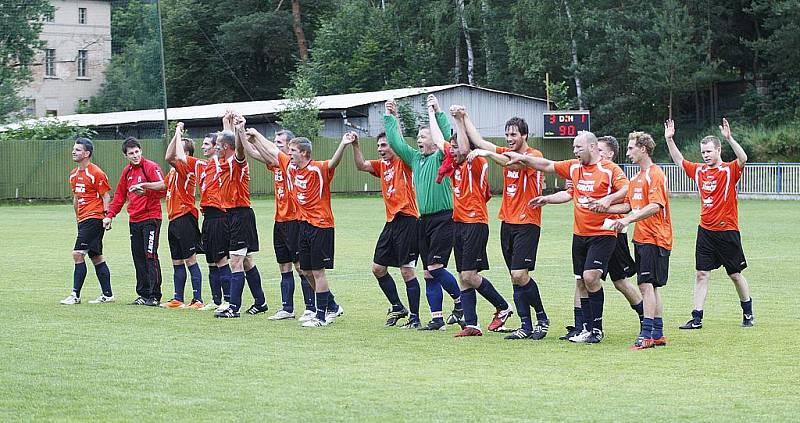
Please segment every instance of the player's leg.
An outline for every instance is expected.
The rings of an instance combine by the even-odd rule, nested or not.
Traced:
[[[112,289],[110,270],[102,253],[102,246],[99,253],[90,249],[88,253],[93,264],[101,289],[101,295],[94,300],[89,301],[90,304],[104,303],[116,301],[115,300]]]
[[[143,222],[131,222],[129,225],[131,253],[135,270],[136,282],[136,292],[138,296],[132,303],[134,305],[144,305],[152,293],[148,288],[147,278],[146,255],[146,246]]]
[[[150,296],[145,305],[154,306],[158,306],[162,296],[161,289],[161,270],[158,255],[158,249],[160,234],[161,219],[151,219],[144,222],[143,228],[145,240],[145,260],[147,283]]]
[[[163,307],[168,308],[180,308],[184,307],[184,294],[187,275],[187,270],[184,261],[185,256],[182,250],[182,232],[180,227],[182,217],[169,221],[168,226],[168,245],[172,261],[173,271],[174,294],[171,300],[160,305]]]
[[[189,272],[192,289],[192,299],[189,305],[190,307],[199,309],[203,307],[202,292],[202,274],[198,263],[197,263],[197,254],[192,254],[186,258],[184,262]]]
[[[253,254],[248,250],[248,255],[245,256],[243,264],[245,272],[245,277],[252,296],[254,297],[254,304],[249,307],[246,313],[253,315],[264,313],[268,310],[268,307],[262,285],[260,273],[254,261]]]
[[[421,326],[419,312],[421,292],[420,285],[416,276],[415,268],[416,266],[416,253],[415,251],[412,261],[400,267],[401,275],[405,283],[407,296],[409,307],[409,312],[408,321],[400,328],[409,329],[416,329]]]

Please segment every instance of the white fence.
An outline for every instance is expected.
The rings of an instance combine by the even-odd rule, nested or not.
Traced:
[[[763,195],[800,196],[800,163],[747,163],[744,169],[744,174],[737,186],[737,191],[741,194]],[[697,188],[693,180],[688,177],[681,167],[671,163],[669,164],[659,164],[665,173],[671,193],[697,193]],[[631,164],[622,164],[628,179],[639,171],[639,166]]]

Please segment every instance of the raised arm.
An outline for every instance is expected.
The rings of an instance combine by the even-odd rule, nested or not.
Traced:
[[[354,162],[357,169],[361,171],[366,172],[372,173],[373,169],[369,162],[365,160],[358,141],[357,140],[352,143],[353,151]]]
[[[244,128],[246,121],[244,117],[235,113],[234,118],[234,127],[233,129],[235,133],[235,158],[238,162],[242,162],[246,160],[245,154],[244,141],[240,135],[244,135]]]
[[[740,167],[743,167],[746,163],[748,159],[747,154],[741,146],[733,137],[731,131],[730,126],[726,118],[723,118],[722,124],[719,128],[722,135],[727,140],[734,152],[737,158]]]
[[[173,165],[177,157],[176,146],[177,142],[181,139],[182,135],[183,127],[183,122],[177,122],[175,132],[167,147],[165,157],[165,161],[169,164]]]
[[[673,161],[676,165],[681,166],[684,160],[684,157],[675,143],[674,138],[675,133],[674,120],[669,119],[665,122],[664,127],[665,128],[664,135],[666,140],[670,155]]]
[[[458,151],[457,152],[459,155],[466,156],[470,153],[471,149],[469,140],[466,133],[463,120],[460,121],[456,119],[456,126]]]
[[[345,148],[349,145],[358,140],[358,135],[354,132],[348,132],[344,134],[340,143],[333,155],[329,161],[328,166],[331,170],[335,169],[339,164],[343,155]]]
[[[509,151],[502,154],[509,158],[509,160],[506,165],[520,164],[544,172],[555,172],[555,162],[541,157],[535,157],[514,152]]]
[[[187,155],[185,149],[185,144],[183,141],[183,122],[178,122],[176,129],[176,136],[174,150],[175,148],[175,156],[177,160],[187,164]]]
[[[428,114],[430,123],[431,121],[430,128],[431,136],[438,149],[444,153],[445,141],[440,125],[433,123],[437,121],[437,114],[434,110],[429,103],[428,110]]]
[[[396,105],[393,100],[388,100],[385,105],[386,109],[386,113],[384,116],[384,127],[387,138],[387,142],[392,149],[407,165],[412,166],[414,159],[416,156],[417,152],[408,145],[403,138],[400,132],[398,121],[394,115],[396,112]]]
[[[278,158],[280,151],[277,146],[253,128],[249,128],[242,131],[245,133],[240,136],[248,141],[245,144],[249,154],[256,159],[268,165],[276,166],[279,162]]]
[[[484,140],[470,119],[464,107],[459,105],[453,105],[450,109],[451,114],[458,120],[464,128],[468,139],[477,148],[493,152],[496,152],[496,145],[488,141]]]

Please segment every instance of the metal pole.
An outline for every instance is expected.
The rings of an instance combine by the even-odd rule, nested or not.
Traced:
[[[162,89],[163,93],[162,97],[164,117],[164,144],[169,137],[168,133],[169,129],[167,110],[168,112],[167,97],[165,67],[165,59],[163,37],[160,3],[161,2],[157,0],[158,25],[158,29],[160,45],[161,66],[162,76]]]

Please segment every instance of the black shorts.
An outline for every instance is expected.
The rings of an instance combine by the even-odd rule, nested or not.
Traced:
[[[723,265],[728,275],[739,273],[747,267],[746,259],[742,248],[740,232],[732,230],[726,231],[711,231],[698,226],[695,257],[696,261],[696,270],[701,271],[712,271]]]
[[[300,222],[299,253],[299,262],[301,270],[309,270],[334,269],[334,228],[320,228],[312,225],[306,222]]]
[[[602,270],[601,280],[605,280],[608,270],[608,266],[612,255],[616,247],[616,237],[612,235],[588,236],[573,235],[572,249],[573,269],[574,275],[578,278],[582,278],[585,270]]]
[[[226,210],[228,225],[230,233],[230,241],[229,252],[245,249],[250,253],[259,251],[259,247],[258,236],[254,211],[249,207],[237,207]]]
[[[627,234],[623,233],[618,233],[616,240],[616,245],[609,262],[608,269],[608,273],[612,281],[616,281],[631,277],[636,274],[636,265],[631,255],[628,241]]]
[[[203,210],[204,217],[202,227],[202,234],[201,238],[202,248],[206,257],[207,263],[215,263],[224,258],[228,258],[229,238],[229,232],[226,215],[222,210],[211,207],[205,207]]]
[[[419,253],[425,268],[434,264],[441,264],[445,267],[447,267],[452,250],[454,238],[454,223],[452,219],[452,210],[444,210],[439,212],[421,216],[419,223],[418,230]]]
[[[410,216],[397,214],[392,221],[385,224],[376,244],[373,258],[373,262],[380,265],[390,267],[398,267],[407,266],[416,267],[416,263],[419,255],[418,250],[418,219],[414,216]]]
[[[172,260],[184,260],[201,251],[200,244],[201,237],[197,219],[192,213],[187,213],[170,221],[168,227],[168,241]]]
[[[299,228],[300,222],[296,220],[281,222],[274,222],[273,231],[273,245],[276,257],[277,263],[281,264],[288,263],[294,263],[298,261],[298,252]]]
[[[654,244],[646,244],[634,243],[634,249],[637,268],[637,284],[649,283],[656,287],[662,287],[667,284],[668,276],[670,251]]]
[[[501,222],[501,248],[506,265],[509,271],[514,270],[524,270],[533,271],[535,267],[540,235],[540,227],[533,224],[513,224]]]
[[[455,222],[454,252],[457,272],[489,270],[489,265],[486,251],[486,247],[488,242],[489,228],[487,224],[481,223],[465,223]]]
[[[92,258],[103,254],[103,246],[102,242],[105,231],[102,223],[102,219],[96,218],[90,218],[78,223],[78,231],[76,241],[73,250],[76,251],[86,251],[89,257]]]

